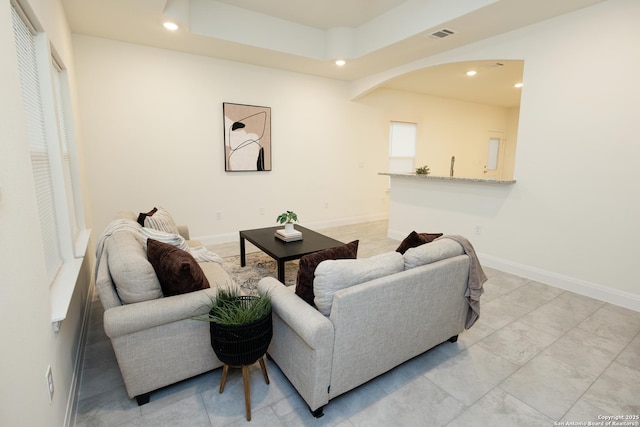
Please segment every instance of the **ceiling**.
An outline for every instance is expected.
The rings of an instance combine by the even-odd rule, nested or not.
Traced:
[[[62,0],[71,30],[75,33],[185,52],[347,81],[354,81],[452,49],[585,7],[605,0],[377,0],[71,0]],[[519,104],[519,90],[513,90],[513,83],[522,79],[522,61],[502,61],[497,58],[493,61],[450,64],[414,72],[386,83],[384,87],[507,107]],[[441,39],[430,38],[430,34],[444,28],[452,30],[455,34]],[[169,32],[160,25],[167,20],[172,20],[181,26],[176,32]],[[476,68],[480,71],[473,79],[464,75],[469,68]],[[336,67],[334,60],[341,57],[348,62],[344,67]]]
[[[274,16],[285,20],[320,29],[327,29],[335,27],[357,27],[406,2],[406,0],[331,0],[315,1],[293,0],[217,0],[221,2],[267,15]]]
[[[432,67],[405,74],[385,83],[383,87],[435,96],[508,108],[519,106],[521,89],[515,88],[514,84],[522,82],[524,61],[518,60],[494,60],[451,63]],[[470,78],[466,73],[472,69],[478,73]]]

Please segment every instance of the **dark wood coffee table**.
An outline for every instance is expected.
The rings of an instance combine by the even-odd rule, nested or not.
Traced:
[[[247,240],[277,261],[277,268],[278,280],[284,283],[284,262],[299,259],[305,255],[327,249],[343,245],[344,243],[301,226],[296,225],[295,229],[302,232],[303,236],[303,240],[291,242],[285,242],[274,236],[276,230],[284,228],[281,226],[272,227],[240,231],[240,259],[242,268],[246,265],[245,248],[245,240]]]

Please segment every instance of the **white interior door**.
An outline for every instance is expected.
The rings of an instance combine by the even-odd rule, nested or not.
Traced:
[[[501,179],[502,166],[503,164],[502,159],[504,148],[503,132],[490,132],[489,136],[486,142],[486,161],[484,167],[483,174],[485,179]]]

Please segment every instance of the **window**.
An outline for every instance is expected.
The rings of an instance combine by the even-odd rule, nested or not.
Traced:
[[[389,158],[389,173],[404,173],[413,172],[415,164],[416,141],[417,129],[417,124],[413,123],[397,122],[391,122],[390,127]]]
[[[68,95],[69,91],[68,86],[66,69],[65,71],[56,60],[52,58],[52,75],[58,126],[59,132],[61,156],[68,215],[71,238],[78,238],[79,230],[84,227],[80,222],[81,212],[78,213],[76,199],[80,197],[76,193],[75,183],[79,181],[76,178],[77,174],[74,167],[76,163],[74,154],[72,150],[72,132],[73,126],[71,122],[72,115]],[[82,256],[79,253],[75,256]]]
[[[17,0],[11,0],[13,26],[26,126],[26,133],[30,152],[36,199],[51,301],[51,320],[54,331],[58,331],[62,321],[66,318],[76,285],[79,279],[90,237],[90,230],[85,228],[82,198],[80,191],[72,116],[67,73],[45,33],[36,31],[38,21],[29,19]]]
[[[14,32],[16,42],[23,100],[26,119],[31,160],[37,199],[40,223],[49,279],[52,281],[62,263],[53,190],[53,183],[49,151],[45,129],[45,122],[36,52],[36,44],[34,35],[19,15],[16,9],[12,8]]]
[[[72,152],[71,128],[69,124],[70,110],[68,100],[68,86],[66,80],[66,74],[58,62],[52,59],[45,33],[37,33],[19,6],[12,4],[12,16],[27,133],[30,153],[45,260],[50,285],[53,285],[64,263],[77,255],[74,251],[75,242],[84,226],[78,220],[77,207],[82,206],[81,202],[77,202],[79,194],[74,191],[78,181],[73,172],[76,162]]]

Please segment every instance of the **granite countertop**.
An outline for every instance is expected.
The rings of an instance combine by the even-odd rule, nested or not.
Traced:
[[[451,182],[480,183],[502,185],[508,185],[516,183],[516,180],[499,180],[493,179],[471,178],[454,177],[444,176],[436,176],[423,174],[409,173],[398,173],[380,172],[379,175],[384,175],[388,176],[422,180],[448,181]]]

